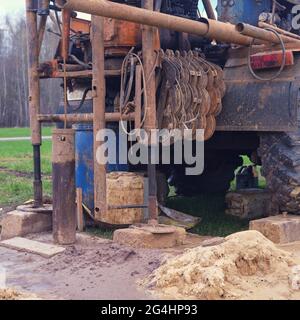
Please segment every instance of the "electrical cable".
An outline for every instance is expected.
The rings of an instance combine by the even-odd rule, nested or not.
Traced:
[[[276,74],[269,78],[263,78],[257,75],[253,69],[251,63],[251,50],[254,43],[256,39],[254,38],[252,41],[252,42],[249,47],[248,56],[248,67],[250,72],[253,76],[255,78],[258,80],[263,81],[271,81],[279,77],[283,70],[285,66],[286,62],[286,48],[283,40],[280,34],[275,30],[271,28],[266,28],[265,30],[272,32],[277,36],[280,41],[280,42],[282,49],[283,57],[280,69],[279,70]]]

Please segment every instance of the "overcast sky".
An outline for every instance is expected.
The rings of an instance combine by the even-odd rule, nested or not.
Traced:
[[[3,13],[13,13],[11,14],[24,10],[25,2],[24,0],[1,0],[0,3],[0,12]]]
[[[2,14],[2,16],[6,14],[12,15],[16,15],[24,12],[25,4],[25,0],[0,0],[0,17]],[[199,8],[201,13],[205,12],[201,4],[202,1],[200,0],[199,3]],[[212,0],[212,3],[215,8],[216,6],[217,0]]]

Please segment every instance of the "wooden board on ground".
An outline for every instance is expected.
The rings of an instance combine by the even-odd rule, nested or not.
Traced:
[[[11,239],[3,241],[0,242],[0,246],[2,246],[11,249],[28,252],[31,253],[40,255],[46,258],[49,258],[53,256],[63,252],[65,248],[59,246],[53,245],[31,240],[25,238],[17,237],[16,237]]]

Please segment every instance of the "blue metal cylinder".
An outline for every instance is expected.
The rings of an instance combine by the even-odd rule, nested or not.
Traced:
[[[83,203],[92,211],[94,207],[94,178],[93,155],[93,126],[90,124],[77,124],[72,127],[76,130],[75,137],[75,148],[76,174],[76,188],[81,188],[83,196]],[[117,147],[117,163],[107,163],[107,172],[122,171],[126,171],[130,170],[128,165],[119,164],[118,158],[119,142],[118,134],[117,134],[116,145],[111,147]],[[108,128],[113,130],[118,133],[118,124],[109,124]]]
[[[257,26],[258,22],[259,15],[263,12],[271,12],[272,8],[272,0],[248,0],[244,1],[238,0],[218,0],[217,11],[219,20],[225,22],[229,22],[235,24],[242,22]]]

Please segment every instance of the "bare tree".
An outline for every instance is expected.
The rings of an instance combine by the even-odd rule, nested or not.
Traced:
[[[24,17],[20,16],[17,20],[11,19],[9,16],[5,17],[3,29],[0,29],[0,127],[29,126],[28,98],[27,67],[26,32],[26,23]],[[47,113],[54,113],[58,107],[60,99],[60,80],[41,80],[41,111]],[[41,60],[48,60],[53,58],[57,46],[58,40],[57,36],[50,33],[46,33],[44,43],[41,54]]]

